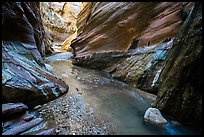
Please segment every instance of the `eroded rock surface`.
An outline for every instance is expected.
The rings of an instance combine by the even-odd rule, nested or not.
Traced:
[[[130,47],[132,42],[138,40],[138,46],[146,45],[149,41],[151,45],[153,44],[161,42],[168,38],[174,37],[179,28],[182,23],[182,19],[181,15],[184,11],[184,9],[187,5],[192,3],[168,2],[154,2],[150,3],[140,2],[107,2],[95,2],[92,4],[87,4],[84,9],[79,15],[78,24],[79,31],[77,37],[74,41],[72,45],[74,49],[74,53],[76,54],[76,58],[79,57],[85,56],[92,53],[97,52],[99,53],[104,52],[117,51],[121,51],[126,52]],[[88,13],[89,17],[86,17]]]
[[[41,122],[46,124],[43,120],[43,118],[36,116],[38,115],[29,114],[28,110],[27,112],[28,107],[25,104],[21,103],[8,103],[6,104],[2,104],[2,114],[4,115],[2,123],[2,135],[19,135],[31,133],[33,129],[33,131],[37,129],[38,131],[37,135],[56,135],[55,128],[47,129],[42,129],[45,127],[40,127]],[[5,116],[6,114],[6,118],[5,120]]]
[[[71,47],[73,48],[74,59],[73,64],[91,68],[104,69],[112,75],[110,76],[126,82],[136,87],[151,93],[157,94],[158,86],[158,79],[163,69],[163,62],[166,58],[168,51],[172,48],[173,40],[183,22],[194,5],[194,3],[182,2],[154,2],[150,3],[142,2],[111,2],[107,3],[103,2],[96,2],[92,3],[83,3],[84,7],[79,15],[77,24],[78,30],[78,34],[76,39],[72,41]]]
[[[202,13],[196,8],[192,11],[195,5],[195,2],[158,2],[146,3],[140,2],[130,3],[132,2],[110,3],[96,2],[88,5],[80,14],[78,21],[79,32],[76,39],[72,42],[71,46],[73,49],[74,57],[73,64],[85,67],[92,68],[102,69],[110,73],[112,77],[119,79],[145,91],[153,93],[158,95],[155,107],[173,116],[182,122],[197,126],[201,125],[202,104],[201,85],[201,54],[202,48],[201,44],[202,26]],[[89,16],[83,16],[83,14],[88,14]],[[178,32],[179,32],[179,36],[177,37]]]
[[[162,72],[159,80],[161,83],[159,87],[158,96],[156,101],[154,105],[156,107],[164,112],[173,116],[178,120],[184,123],[200,127],[202,126],[202,88],[203,90],[202,83],[202,58],[201,60],[202,54],[202,3],[196,3],[194,8],[189,15],[183,25],[177,37],[176,38],[173,46],[174,48],[170,50]]]
[[[70,44],[71,44],[72,39],[73,39],[76,37],[77,29],[76,25],[77,17],[80,11],[80,6],[81,2],[40,2],[41,15],[42,17],[43,24],[45,28],[45,33],[48,40],[52,45],[62,45],[62,48],[66,50],[68,49]]]
[[[2,98],[3,102],[22,102],[29,106],[33,106],[44,103],[48,101],[56,98],[68,91],[68,86],[62,81],[55,76],[46,69],[42,57],[43,54],[45,54],[45,48],[43,45],[43,29],[41,23],[39,11],[39,7],[38,3],[20,2],[5,2],[2,6],[2,64]]]
[[[167,123],[167,120],[161,115],[160,111],[156,108],[148,108],[144,115],[144,119],[151,122],[155,124],[163,124]]]

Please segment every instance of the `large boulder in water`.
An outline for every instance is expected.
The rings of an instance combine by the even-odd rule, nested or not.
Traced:
[[[38,3],[20,2],[5,2],[2,6],[2,64],[2,95],[3,103],[12,102],[22,102],[29,106],[33,106],[44,103],[50,100],[52,100],[68,91],[68,87],[65,82],[64,82],[55,76],[46,69],[42,56],[45,52],[43,44],[43,30],[40,18],[39,9]]]
[[[167,123],[167,120],[161,115],[160,111],[156,108],[148,108],[146,112],[145,111],[144,119],[153,123],[158,124],[163,124]]]

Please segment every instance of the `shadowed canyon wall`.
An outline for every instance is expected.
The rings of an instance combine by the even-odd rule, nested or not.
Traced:
[[[170,113],[173,116],[184,123],[189,123],[187,124],[195,125],[201,127],[202,125],[202,69],[202,59],[201,61],[202,53],[202,3],[196,3],[194,8],[192,12],[191,12],[186,20],[183,24],[181,29],[174,42],[174,47],[169,52],[167,56],[167,60],[165,62],[164,68],[162,72],[159,80],[161,83],[159,87],[158,96],[156,101],[154,105],[155,106],[164,112]]]
[[[44,32],[39,11],[39,3],[35,2],[4,2],[2,5],[2,97],[3,103],[10,102],[22,102],[30,106],[35,106],[35,105],[44,103],[57,97],[63,94],[68,91],[68,86],[62,81],[56,77],[46,69],[42,56],[45,55],[47,49],[44,45]]]
[[[200,126],[202,99],[199,88],[201,89],[200,84],[196,85],[192,80],[197,80],[199,84],[201,82],[201,78],[197,77],[200,73],[200,66],[201,49],[200,45],[202,28],[199,24],[202,24],[202,15],[197,13],[193,12],[194,17],[191,17],[195,3],[193,2],[116,2],[95,2],[91,3],[82,3],[85,5],[79,15],[77,24],[78,30],[77,38],[73,40],[71,46],[73,49],[74,58],[73,59],[73,64],[85,67],[104,70],[110,73],[112,77],[119,79],[147,92],[158,94],[158,98],[154,105],[168,114],[172,115],[180,121],[192,125]],[[186,28],[184,24],[191,24],[193,29]],[[198,42],[198,46],[192,46],[197,42]],[[182,41],[178,45],[177,40]],[[188,63],[187,58],[190,59]],[[186,72],[188,75],[184,76]]]

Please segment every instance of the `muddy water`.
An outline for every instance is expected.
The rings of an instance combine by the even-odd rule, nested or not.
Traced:
[[[183,126],[177,122],[172,121],[167,118],[169,121],[169,123],[163,126],[156,126],[143,120],[143,116],[145,112],[150,105],[151,99],[148,100],[147,96],[143,97],[139,95],[139,90],[135,89],[124,83],[113,79],[107,73],[95,70],[87,69],[72,65],[70,60],[58,60],[53,59],[46,62],[53,67],[53,73],[57,76],[65,81],[69,86],[69,91],[67,94],[78,94],[84,103],[84,104],[88,104],[93,110],[96,116],[99,121],[108,121],[108,123],[114,125],[111,129],[113,134],[120,134],[133,135],[131,134],[140,135],[161,135],[170,134],[174,135],[187,134],[197,134],[197,131],[191,128]],[[63,118],[63,115],[59,116]],[[67,96],[65,94],[64,98]],[[61,104],[63,108],[63,104]],[[57,115],[54,116],[57,117]]]

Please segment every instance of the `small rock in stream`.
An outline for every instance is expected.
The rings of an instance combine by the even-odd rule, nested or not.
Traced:
[[[34,107],[34,110],[40,109],[42,106],[43,105],[38,105]]]

